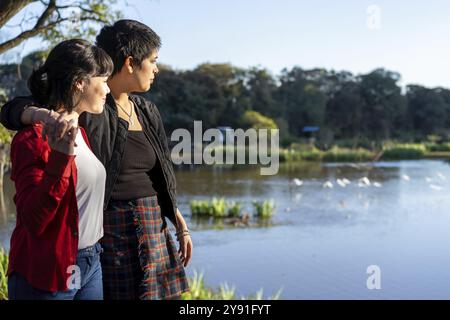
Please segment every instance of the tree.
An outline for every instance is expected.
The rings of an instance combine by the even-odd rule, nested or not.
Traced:
[[[448,107],[444,98],[440,93],[440,91],[435,89],[430,89],[415,85],[409,85],[407,88],[407,95],[410,118],[412,121],[414,131],[419,133],[423,138],[430,134],[436,133],[445,128],[446,120],[446,110]]]
[[[21,27],[30,24],[30,27],[24,30],[14,37],[0,44],[0,54],[15,47],[24,41],[37,36],[41,36],[44,40],[54,44],[70,37],[74,37],[89,38],[94,36],[96,32],[95,27],[99,24],[109,23],[117,19],[121,16],[120,12],[113,9],[118,0],[113,0],[106,4],[106,2],[101,0],[83,0],[73,1],[51,0],[2,0],[0,3],[0,29],[4,26],[17,14],[29,4],[40,5],[40,12],[34,16],[22,21]]]
[[[273,129],[277,129],[278,127],[274,120],[270,118],[263,115],[256,111],[249,110],[247,111],[246,111],[242,117],[241,122],[244,128],[249,129],[247,128],[251,128],[257,130],[262,129],[266,129],[270,130]]]
[[[276,95],[280,105],[284,117],[288,122],[290,132],[297,137],[302,135],[302,130],[304,126],[321,126],[324,120],[327,98],[327,96],[321,87],[320,83],[317,83],[316,78],[309,72],[295,66],[291,71],[283,70],[280,78],[281,84]]]
[[[362,96],[359,84],[351,80],[341,87],[329,100],[327,104],[325,120],[327,126],[333,130],[335,139],[348,139],[346,138],[354,139],[356,144],[358,139],[361,135],[363,114],[365,101]]]
[[[261,113],[267,116],[276,117],[281,116],[281,111],[278,107],[277,103],[275,99],[275,94],[277,87],[275,80],[271,75],[266,69],[256,68],[251,68],[248,72],[246,78],[247,93],[251,107],[252,109]]]
[[[400,79],[400,74],[383,69],[377,69],[370,73],[359,77],[362,95],[365,101],[362,123],[364,129],[367,137],[371,139],[380,140],[392,138],[393,133],[400,130],[402,115],[406,114],[406,103],[405,98],[401,93],[401,89],[397,83]]]
[[[0,213],[3,213],[4,217],[3,218],[6,222],[6,209],[3,189],[4,189],[3,183],[4,179],[4,174],[8,169],[10,165],[10,161],[9,157],[10,151],[10,145],[12,138],[12,133],[7,130],[2,126],[0,126]],[[0,105],[2,105],[7,101],[7,97],[4,91],[0,89]]]
[[[45,61],[46,51],[36,51],[29,54],[23,58],[21,63],[17,64],[12,64],[0,65],[0,87],[4,90],[7,97],[26,95],[30,94],[27,84],[28,79],[34,69],[40,65]]]

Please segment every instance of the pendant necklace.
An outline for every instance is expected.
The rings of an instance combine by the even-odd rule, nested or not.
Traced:
[[[133,107],[131,104],[131,111],[129,114],[116,100],[115,102],[126,115],[128,116],[130,125],[133,125],[134,123],[132,117],[133,111]]]

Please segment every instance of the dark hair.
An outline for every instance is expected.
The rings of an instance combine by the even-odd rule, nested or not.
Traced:
[[[134,20],[119,20],[111,26],[104,26],[96,38],[96,45],[105,50],[110,56],[114,63],[114,70],[112,74],[113,75],[119,72],[122,68],[127,57],[132,57],[137,66],[141,65],[142,61],[149,57],[154,51],[159,49],[161,45],[161,39],[152,29],[144,24]]]
[[[44,64],[36,70],[33,71],[28,81],[28,87],[35,98],[40,104],[47,105],[51,109],[62,105],[69,113],[79,102],[81,94],[76,89],[75,84],[79,81],[84,81],[88,84],[91,77],[102,76],[108,76],[112,73],[113,65],[111,58],[100,48],[91,44],[87,41],[79,39],[73,39],[64,41],[55,46],[50,52]]]

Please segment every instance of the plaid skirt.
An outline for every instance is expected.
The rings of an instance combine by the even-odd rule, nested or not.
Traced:
[[[183,292],[189,291],[188,283],[184,268],[178,254],[177,249],[168,229],[165,218],[161,214],[156,195],[144,198],[128,201],[111,201],[104,213],[104,236],[100,242],[104,250],[101,256],[103,278],[104,296],[105,300],[121,300],[178,299]]]

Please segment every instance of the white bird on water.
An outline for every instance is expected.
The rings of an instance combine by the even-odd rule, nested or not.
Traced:
[[[403,176],[402,174],[402,179],[406,181],[410,181],[410,177],[408,175],[404,174]]]
[[[303,185],[303,181],[297,178],[295,178],[294,177],[293,182],[296,186],[301,186]]]
[[[443,188],[439,186],[431,184],[430,187],[432,189],[437,191],[441,191]]]
[[[374,187],[381,188],[382,186],[382,184],[378,182],[374,182],[373,185]]]
[[[371,184],[370,180],[366,177],[364,177],[360,179],[359,180],[358,186],[361,187],[367,187],[371,185]]]
[[[438,171],[437,175],[440,179],[444,181],[448,179],[441,173],[439,172]]]
[[[348,179],[344,178],[341,180],[347,185],[351,184],[351,183]]]
[[[330,181],[328,181],[323,184],[323,188],[333,188],[333,183]]]
[[[345,188],[347,184],[342,180],[341,179],[337,179],[336,181],[338,185],[344,188]]]

